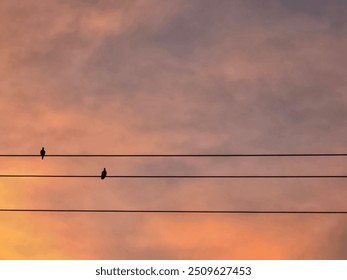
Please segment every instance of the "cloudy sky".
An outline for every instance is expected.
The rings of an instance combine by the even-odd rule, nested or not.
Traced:
[[[58,0],[38,1],[2,0],[0,6],[0,154],[36,154],[45,145],[48,154],[159,153],[347,153],[347,18],[347,3],[343,0],[268,0],[189,0]],[[340,215],[238,215],[121,214],[0,213],[0,259],[347,259],[347,217]],[[347,182],[342,179],[277,179],[202,180],[148,179],[144,180],[83,178],[0,178],[0,208],[107,209],[228,210],[298,210],[347,211]],[[47,158],[43,161],[38,158],[0,158],[0,174],[60,174],[99,175],[104,166],[110,175],[214,175],[342,175],[347,173],[347,158],[146,158]]]

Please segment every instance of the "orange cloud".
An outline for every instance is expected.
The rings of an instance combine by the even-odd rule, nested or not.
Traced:
[[[297,1],[272,1],[266,6],[240,1],[223,1],[218,5],[208,1],[89,1],[5,1],[0,6],[0,39],[3,43],[0,55],[0,110],[0,153],[38,153],[43,145],[49,153],[229,153],[324,152],[345,151],[346,87],[346,43],[343,20],[335,8],[328,13],[321,4],[311,11]],[[344,232],[343,218],[244,216],[191,216],[128,214],[20,214],[0,213],[2,221],[0,231],[1,258],[26,259],[52,258],[91,259],[115,258],[144,259],[219,259],[342,258],[346,256]],[[96,209],[344,209],[344,181],[288,181],[233,180],[209,181],[157,180],[70,179],[0,179],[0,207]],[[343,174],[347,167],[344,159],[106,159],[47,158],[43,161],[39,158],[0,158],[1,173],[99,175],[104,166],[113,175],[148,174]],[[344,4],[339,4],[341,12],[346,8]]]

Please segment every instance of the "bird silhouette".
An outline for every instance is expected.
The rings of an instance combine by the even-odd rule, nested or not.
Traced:
[[[105,178],[107,174],[107,172],[105,168],[104,168],[101,174],[101,178],[102,180],[105,179]]]
[[[46,152],[43,146],[40,152],[42,159],[43,160]]]

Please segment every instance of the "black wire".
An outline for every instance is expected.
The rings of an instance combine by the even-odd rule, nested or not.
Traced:
[[[279,211],[247,210],[136,210],[114,209],[24,209],[10,208],[8,209],[0,209],[0,212],[39,212],[70,213],[161,213],[184,214],[321,214],[319,215],[328,214],[347,214],[347,211]]]
[[[108,176],[105,178],[115,178],[124,179],[128,178],[149,179],[163,179],[167,178],[188,179],[239,179],[250,178],[248,179],[257,178],[262,179],[290,178],[339,178],[344,179],[342,178],[347,178],[347,175],[116,175],[114,176]],[[29,174],[25,175],[15,174],[0,174],[0,178],[100,178],[100,175],[39,175]]]
[[[301,153],[303,154],[297,153],[290,154],[284,153],[280,153],[278,154],[46,154],[45,157],[343,157],[347,156],[347,153]],[[41,157],[41,155],[35,154],[0,154],[0,157]]]

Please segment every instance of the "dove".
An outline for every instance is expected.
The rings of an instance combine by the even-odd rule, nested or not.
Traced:
[[[107,174],[107,172],[105,168],[104,168],[101,174],[101,178],[102,180],[105,179],[105,178]]]
[[[42,159],[43,160],[46,152],[43,146],[40,152]]]

